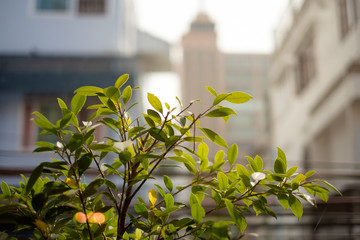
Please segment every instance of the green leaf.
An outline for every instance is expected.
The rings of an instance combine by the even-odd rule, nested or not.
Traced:
[[[79,133],[75,133],[70,139],[69,143],[67,144],[65,148],[69,149],[72,152],[76,150],[81,147],[81,146],[83,143],[83,135]]]
[[[214,163],[211,167],[210,165],[211,172],[216,171],[220,171],[220,167],[225,163],[224,158],[225,154],[223,150],[221,150],[217,152],[214,158]]]
[[[256,155],[254,159],[254,161],[256,164],[257,168],[257,172],[261,172],[263,169],[263,161],[261,157],[257,155]]]
[[[230,95],[225,98],[225,100],[232,103],[239,104],[244,103],[248,101],[252,98],[252,96],[244,92],[232,92]]]
[[[209,230],[211,231],[211,237],[210,235],[209,239],[223,240],[227,240],[230,239],[229,233],[230,235],[230,230],[229,226],[233,223],[232,222],[218,221],[213,224],[212,225]]]
[[[117,103],[119,100],[120,96],[120,92],[118,88],[114,87],[109,87],[105,89],[104,88],[104,92],[107,97]]]
[[[190,192],[190,197],[189,202],[191,210],[191,214],[195,221],[200,223],[205,216],[205,211],[203,207],[201,205],[199,201],[197,196],[195,194],[191,193]]]
[[[70,121],[71,121],[73,117],[75,117],[74,113],[70,112],[69,112],[65,114],[61,119],[57,121],[57,126],[60,130],[61,129],[67,126]]]
[[[245,156],[247,159],[250,165],[250,167],[254,173],[255,172],[260,172],[261,170],[259,171],[259,166],[258,168],[256,161],[255,163],[254,159],[249,156]]]
[[[150,116],[156,123],[161,124],[162,120],[162,119],[158,112],[152,109],[148,109],[147,112],[148,116]]]
[[[242,233],[243,233],[247,226],[246,220],[244,216],[236,209],[234,205],[229,199],[225,199],[225,204],[227,209],[230,216]]]
[[[171,160],[184,163],[185,167],[193,174],[195,175],[197,174],[196,169],[196,165],[194,159],[181,157],[175,156],[173,157],[169,157],[170,160],[171,158]]]
[[[129,75],[128,74],[124,74],[120,76],[116,81],[114,86],[119,89],[128,81],[129,77]]]
[[[166,142],[167,138],[167,136],[165,132],[159,129],[155,128],[151,128],[149,131],[150,135],[155,139],[163,142]]]
[[[40,147],[38,148],[37,148],[33,151],[36,152],[52,151],[55,149],[55,145],[51,143],[43,141],[39,141],[35,143],[37,144],[36,145]]]
[[[320,182],[321,182],[334,191],[341,196],[342,196],[342,193],[334,186],[328,182],[324,180],[320,180]]]
[[[56,134],[56,130],[55,125],[54,125],[44,116],[40,113],[36,111],[31,114],[33,114],[39,117],[40,118],[35,118],[33,121],[41,128],[50,132],[54,134]]]
[[[286,194],[282,194],[281,193],[277,194],[277,196],[279,203],[283,206],[285,210],[287,210],[289,206],[289,200],[287,195]]]
[[[215,90],[211,87],[209,86],[204,87],[209,91],[212,95],[217,96],[217,94]]]
[[[134,205],[134,208],[135,210],[138,214],[146,219],[148,218],[148,210],[146,206],[142,204],[138,203]]]
[[[104,90],[101,88],[93,86],[85,86],[81,87],[75,90],[74,93],[76,93],[88,96],[95,96],[99,93],[104,93]]]
[[[76,115],[80,112],[84,105],[86,101],[86,96],[81,94],[75,94],[72,99],[71,104],[71,108],[72,112]]]
[[[206,137],[200,136],[195,136],[197,137],[192,136],[190,137],[184,137],[183,140],[189,142],[198,142],[202,143],[204,138]]]
[[[238,146],[235,144],[234,144],[230,146],[227,152],[227,158],[231,166],[232,165],[233,165],[237,158],[238,154]]]
[[[207,128],[200,128],[201,131],[213,142],[219,145],[220,146],[227,148],[228,148],[226,141],[218,135],[218,134],[211,130]]]
[[[237,173],[242,180],[245,186],[248,187],[252,187],[250,181],[250,174],[248,170],[242,165],[240,164],[236,164],[236,167]]]
[[[99,99],[110,111],[111,109],[112,113],[116,113],[117,112],[117,108],[114,103],[113,100],[105,96],[101,95],[102,96],[98,96]]]
[[[57,97],[59,107],[62,109],[68,109],[66,104],[62,99],[58,98]]]
[[[95,151],[108,152],[116,152],[116,149],[111,146],[107,144],[93,144],[89,146],[90,149]]]
[[[1,184],[0,187],[1,185],[1,190],[4,196],[6,197],[10,197],[11,195],[10,189],[6,182],[2,181],[1,180]]]
[[[217,105],[218,104],[228,97],[228,96],[232,94],[226,93],[222,93],[217,96],[215,95],[216,97],[213,102],[213,106]]]
[[[119,154],[119,158],[121,162],[125,165],[127,163],[131,160],[131,153],[128,151],[121,151]]]
[[[166,188],[171,192],[173,189],[173,184],[170,178],[166,175],[164,175],[163,178]]]
[[[85,189],[82,194],[83,197],[86,198],[91,196],[97,193],[99,193],[98,190],[98,188],[104,184],[105,180],[103,179],[96,179],[90,183]]]
[[[144,118],[146,122],[149,126],[150,127],[152,128],[156,126],[156,125],[153,119],[149,116],[143,113]]]
[[[211,117],[223,117],[231,115],[237,115],[235,111],[233,109],[225,107],[222,107],[215,109],[211,111],[207,114],[204,116]]]
[[[172,208],[167,208],[163,211],[158,214],[157,216],[160,217],[168,216],[169,214],[178,210],[182,208],[178,207],[170,207]]]
[[[37,166],[32,172],[26,185],[26,191],[25,193],[26,195],[29,194],[34,185],[41,175],[43,168],[43,164],[41,164]]]
[[[286,173],[287,176],[290,177],[295,174],[298,168],[299,167],[296,166],[292,167],[289,169],[288,170]]]
[[[279,148],[276,149],[278,149],[277,154],[277,159],[275,161],[274,165],[274,169],[275,173],[278,173],[285,174],[287,170],[287,164],[286,157],[283,151]]]
[[[290,208],[294,214],[297,218],[299,221],[303,213],[303,207],[301,203],[295,196],[291,194],[288,199]]]
[[[166,194],[162,187],[157,184],[154,184],[158,191],[162,197],[165,197]]]
[[[299,185],[303,182],[305,181],[306,177],[302,174],[298,174],[291,182],[291,186],[293,191],[297,189],[298,189]]]
[[[308,178],[315,174],[317,172],[315,171],[310,171],[308,172],[304,175]]]
[[[164,198],[165,204],[167,209],[172,208],[174,205],[174,200],[173,196],[169,193],[167,194],[166,194]]]
[[[44,206],[46,202],[47,198],[45,194],[44,193],[40,193],[35,195],[34,195],[31,201],[33,207],[36,212],[40,212]]]
[[[131,128],[128,132],[128,135],[129,139],[136,135],[138,133],[145,129],[144,127],[133,127],[135,128]]]
[[[217,177],[218,182],[219,186],[219,189],[223,191],[226,190],[229,184],[228,181],[228,177],[222,172],[218,172]]]
[[[132,89],[130,85],[126,87],[123,91],[122,95],[123,103],[126,105],[128,103],[132,96]]]
[[[91,154],[90,153],[83,155],[77,162],[78,172],[80,176],[89,168],[91,164],[93,159]]]
[[[68,164],[65,162],[61,161],[57,161],[55,162],[43,162],[43,166],[47,168],[55,169],[60,170],[67,170],[66,165]]]
[[[148,93],[147,96],[148,101],[151,105],[153,108],[161,113],[163,113],[163,109],[161,101],[153,94],[152,93]]]
[[[198,152],[199,156],[203,158],[207,158],[209,151],[209,149],[206,143],[202,142],[201,142],[198,147]]]

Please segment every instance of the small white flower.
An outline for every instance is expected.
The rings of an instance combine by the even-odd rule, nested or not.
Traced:
[[[92,122],[90,121],[82,121],[83,125],[87,128],[89,128],[92,124]]]
[[[130,114],[128,112],[124,112],[124,115],[125,119],[130,119]]]
[[[57,141],[56,143],[56,147],[60,149],[63,149],[64,147],[64,146],[61,142]]]
[[[105,164],[102,164],[100,167],[100,169],[102,172],[106,172],[104,171],[108,170],[108,168],[109,167],[105,166]]]
[[[266,175],[264,173],[260,172],[254,172],[251,176],[254,181],[257,182],[261,181],[261,180],[265,179]]]
[[[121,151],[123,151],[129,148],[133,144],[132,141],[128,140],[123,142],[118,142],[114,143],[113,147],[118,150]]]

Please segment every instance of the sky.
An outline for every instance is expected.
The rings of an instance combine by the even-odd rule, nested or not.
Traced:
[[[134,3],[136,13],[136,17],[139,28],[173,44],[179,43],[182,36],[188,32],[190,24],[195,18],[199,11],[205,11],[209,16],[211,20],[215,22],[218,36],[218,45],[221,51],[229,53],[233,52],[242,53],[270,53],[273,49],[273,29],[278,25],[281,15],[284,13],[288,0],[135,0]]]
[[[218,41],[218,46],[221,51],[227,53],[271,53],[273,49],[273,30],[278,24],[287,6],[288,0],[134,0],[134,4],[137,23],[139,28],[174,45],[180,44],[182,36],[189,31],[190,25],[200,11],[207,13],[216,26]],[[181,99],[181,93],[180,80],[178,75],[173,73],[149,73],[142,80],[142,99],[145,109],[150,107],[146,100],[146,93],[150,92],[156,95],[162,102],[166,101],[172,106],[177,106],[176,95]]]

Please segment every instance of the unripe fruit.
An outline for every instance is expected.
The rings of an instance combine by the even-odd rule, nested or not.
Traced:
[[[94,212],[96,213],[90,213],[88,214],[88,218],[90,223],[96,223],[101,224],[105,222],[105,218],[104,214],[99,212]]]
[[[86,213],[81,212],[77,212],[75,215],[75,220],[80,223],[85,223],[87,218],[88,217],[84,214]]]

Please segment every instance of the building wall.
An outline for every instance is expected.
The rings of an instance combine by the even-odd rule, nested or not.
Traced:
[[[134,54],[136,50],[136,34],[135,21],[131,1],[125,0],[120,1],[114,0],[105,0],[105,9],[104,13],[79,13],[78,8],[78,0],[66,1],[68,5],[68,10],[61,12],[38,11],[36,7],[36,0],[4,0],[0,2],[0,30],[1,34],[0,45],[0,53],[17,54],[21,53],[42,54],[81,55],[105,55]]]
[[[359,24],[354,25],[345,37],[340,34],[338,0],[329,1],[304,1],[301,7],[294,14],[292,27],[288,31],[273,56],[273,62],[270,73],[271,83],[271,100],[273,135],[272,133],[273,144],[283,148],[288,155],[289,159],[298,163],[303,161],[311,141],[323,131],[356,97],[357,89],[354,85],[359,76],[353,66],[357,66],[360,54],[359,49]],[[313,41],[313,50],[315,73],[305,88],[299,93],[296,88],[298,59],[297,59],[303,40],[310,37]]]
[[[247,155],[253,157],[257,154],[264,158],[269,158],[269,127],[268,104],[268,96],[267,94],[268,80],[267,76],[269,63],[269,55],[263,54],[224,54],[224,66],[226,89],[227,92],[236,91],[242,91],[252,95],[253,99],[246,103],[240,105],[228,104],[235,109],[238,115],[236,116],[231,116],[226,127],[226,136],[229,142],[238,144],[239,148],[239,156],[242,158]]]
[[[5,93],[1,92],[0,97],[0,111],[1,115],[0,122],[0,151],[4,150],[9,151],[13,151],[17,150],[21,148],[21,144],[22,134],[23,130],[21,122],[23,118],[23,112],[21,111],[23,107],[23,98],[21,94],[15,92],[11,92]]]

